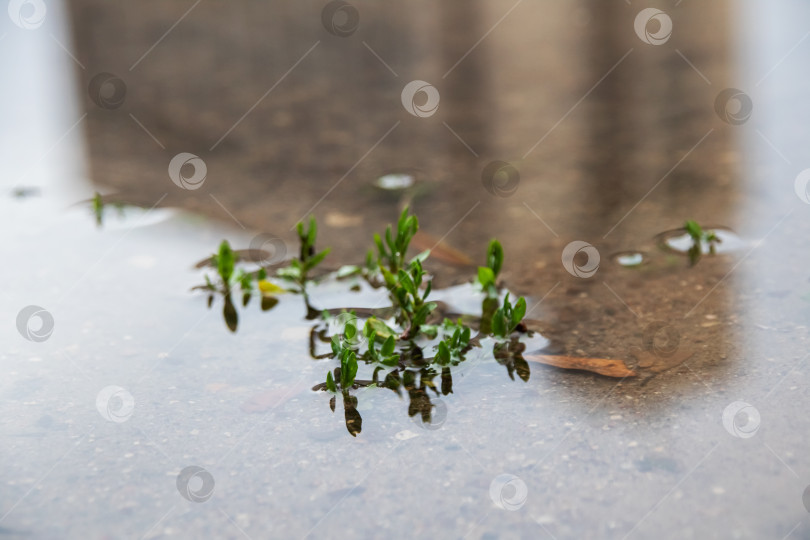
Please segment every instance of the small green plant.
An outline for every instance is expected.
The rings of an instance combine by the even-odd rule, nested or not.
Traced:
[[[124,205],[119,202],[105,202],[104,199],[99,192],[94,192],[94,196],[90,200],[91,206],[91,210],[95,218],[97,227],[102,227],[104,218],[105,209],[111,205],[117,209],[119,215],[124,215]]]
[[[419,227],[417,217],[409,214],[407,206],[400,215],[397,225],[396,233],[392,235],[392,229],[390,225],[385,229],[384,242],[379,234],[375,233],[373,237],[377,250],[376,266],[381,269],[386,268],[390,274],[397,275],[399,271],[405,267],[405,261],[406,253],[412,239]],[[372,252],[369,252],[366,263],[367,267],[372,267],[374,262]],[[422,254],[422,260],[427,254]]]
[[[314,217],[310,217],[309,223],[305,230],[303,222],[299,222],[296,227],[297,234],[300,242],[300,247],[299,258],[291,260],[289,267],[278,270],[277,274],[284,279],[295,283],[300,293],[307,297],[306,285],[309,280],[309,273],[319,264],[323,261],[330,251],[329,248],[316,253],[315,246],[317,235],[317,225]]]
[[[498,292],[496,282],[503,263],[503,249],[501,245],[496,239],[491,240],[487,249],[487,255],[486,266],[478,267],[477,284],[488,297],[498,297]]]
[[[207,274],[205,276],[206,288],[212,291],[219,292],[230,292],[235,285],[238,285],[241,290],[246,297],[244,301],[246,305],[250,295],[253,291],[253,280],[260,282],[266,280],[267,276],[266,271],[262,268],[253,274],[246,272],[242,269],[236,269],[237,256],[227,240],[223,240],[220,245],[218,251],[212,257],[212,264],[216,268],[219,279],[219,285],[215,284]]]
[[[400,268],[395,276],[388,269],[381,267],[382,274],[390,291],[392,300],[398,308],[398,321],[405,329],[399,339],[412,339],[417,333],[421,325],[425,323],[431,312],[436,308],[437,304],[427,301],[431,288],[431,281],[428,280],[423,293],[420,289],[423,279],[426,274],[419,259],[414,259],[409,265],[407,271]]]
[[[710,254],[714,255],[716,251],[716,245],[722,242],[715,232],[710,230],[704,230],[695,220],[687,220],[684,226],[685,230],[692,240],[692,244],[688,250],[688,254],[690,262],[690,266],[694,266],[698,261],[703,253],[703,245],[706,244],[708,246]]]
[[[526,312],[526,300],[520,296],[514,306],[509,302],[509,294],[507,293],[502,306],[496,310],[492,318],[491,327],[492,333],[496,336],[504,338],[508,337],[518,326],[521,322]]]
[[[418,221],[406,208],[399,216],[395,230],[388,226],[383,236],[374,234],[375,252],[370,250],[364,267],[344,266],[332,275],[337,279],[348,279],[361,273],[374,288],[384,284],[389,292],[391,306],[348,310],[332,309],[316,310],[310,306],[307,291],[312,271],[327,257],[328,249],[316,253],[317,226],[314,217],[296,227],[300,243],[300,254],[276,274],[303,295],[307,310],[307,319],[322,318],[326,325],[317,324],[310,332],[310,354],[315,358],[330,358],[334,363],[325,380],[313,389],[331,392],[330,407],[335,412],[337,395],[341,393],[347,430],[354,436],[362,430],[362,419],[357,409],[358,389],[386,388],[410,399],[409,416],[421,414],[423,422],[430,422],[433,407],[428,391],[446,395],[452,392],[452,367],[464,362],[473,347],[482,349],[482,353],[507,366],[510,376],[516,371],[523,380],[528,380],[529,368],[519,354],[525,346],[514,331],[527,332],[522,320],[526,313],[526,300],[521,296],[513,305],[507,292],[501,306],[497,280],[503,266],[504,250],[495,238],[487,246],[485,265],[478,268],[475,284],[484,294],[481,318],[464,313],[456,320],[431,316],[438,306],[429,300],[433,284],[422,264],[431,251],[425,251],[407,261],[406,253],[418,228]],[[246,305],[257,286],[263,302],[284,289],[268,280],[264,268],[249,273],[238,266],[240,255],[224,240],[208,262],[217,270],[214,276],[205,276],[206,284],[199,288],[209,291],[209,305],[215,293],[221,293],[225,298],[224,315],[229,328],[236,330],[237,314],[231,296],[233,291],[241,291]],[[356,379],[360,362],[364,362],[372,372],[370,380]],[[318,341],[331,346],[331,352],[319,351]],[[359,322],[358,313],[366,320],[362,327]],[[700,236],[705,240],[718,240],[712,236]]]
[[[384,340],[380,349],[376,348],[375,341],[377,333],[373,325],[366,324],[364,331],[368,341],[368,357],[373,362],[389,366],[397,366],[401,356],[395,352],[396,340],[394,335],[390,335]]]
[[[222,240],[218,250],[211,258],[211,264],[216,270],[216,279],[207,274],[204,276],[205,286],[195,287],[209,292],[208,307],[212,306],[215,294],[221,294],[224,299],[223,316],[228,327],[232,332],[236,331],[238,324],[238,315],[232,299],[232,295],[237,285],[242,294],[242,305],[247,306],[251,299],[254,292],[254,280],[258,283],[258,287],[261,297],[261,307],[263,311],[271,310],[279,301],[272,295],[284,290],[268,281],[266,271],[262,268],[255,272],[250,273],[240,268],[236,269],[238,258],[227,240]]]
[[[437,364],[445,366],[451,363],[456,363],[463,359],[463,354],[470,344],[471,338],[471,329],[460,321],[455,322],[446,319],[443,324],[443,328],[446,333],[444,338],[438,344],[434,359]]]

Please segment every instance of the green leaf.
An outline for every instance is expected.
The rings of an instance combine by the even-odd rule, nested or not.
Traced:
[[[398,220],[397,227],[398,236],[402,235],[406,231],[408,224],[408,216],[409,208],[406,206],[401,213]]]
[[[373,237],[374,242],[378,250],[379,254],[381,258],[385,256],[387,252],[384,246],[381,238],[379,234],[375,233]]]
[[[417,297],[417,290],[415,285],[413,281],[409,275],[405,271],[400,269],[398,273],[398,277],[399,281],[409,294],[410,293],[413,297]]]
[[[471,331],[470,327],[464,326],[460,338],[460,342],[463,347],[465,347],[469,344],[471,337]]]
[[[478,281],[482,288],[485,289],[494,284],[495,279],[495,275],[492,269],[488,267],[478,267]]]
[[[438,345],[438,349],[435,356],[435,360],[441,363],[449,363],[451,358],[450,351],[445,341],[441,341]]]
[[[366,321],[366,325],[372,328],[373,332],[377,337],[379,339],[385,340],[395,335],[394,330],[390,328],[382,321],[376,318],[372,317]]]
[[[693,240],[700,241],[703,235],[703,230],[697,222],[693,220],[687,220],[684,226],[684,228]]]
[[[346,339],[350,341],[356,336],[357,332],[355,325],[350,322],[346,322],[344,329],[344,335]]]
[[[234,254],[227,240],[223,240],[220,245],[218,253],[216,257],[217,269],[220,276],[225,284],[229,282],[234,270],[235,260]]]
[[[381,352],[382,355],[387,357],[391,355],[394,351],[395,347],[395,340],[393,336],[389,336],[382,345]]]
[[[506,337],[506,332],[505,319],[502,308],[499,308],[494,314],[492,318],[491,325],[491,329],[493,334],[500,337]]]
[[[310,217],[309,228],[307,235],[307,242],[306,242],[309,247],[314,247],[315,245],[317,234],[317,225],[316,221],[314,217]]]
[[[356,354],[352,351],[347,354],[346,363],[346,369],[345,371],[346,375],[345,379],[346,383],[342,388],[348,388],[354,384],[355,377],[358,369]]]
[[[493,284],[499,273],[502,267],[504,255],[503,249],[500,243],[495,239],[490,241],[487,251],[487,266],[493,271]]]
[[[330,248],[328,248],[318,253],[309,259],[306,264],[306,269],[308,270],[313,268],[317,266],[330,252]]]
[[[391,228],[389,225],[386,229],[385,233],[385,237],[387,245],[389,246],[392,252],[392,255],[395,255],[397,250],[396,246],[397,245],[393,242],[391,232]]]
[[[341,352],[341,349],[340,340],[339,336],[336,335],[331,337],[331,347],[332,351],[336,357],[340,356]]]
[[[370,319],[368,320],[367,320],[364,326],[363,334],[368,340],[373,341],[375,334],[375,330],[372,324],[370,324]]]
[[[410,263],[413,263],[415,261],[423,262],[429,257],[431,250],[429,249],[424,251],[423,251],[418,254],[411,259]]]
[[[330,370],[327,374],[326,381],[326,387],[328,391],[332,392],[336,392],[337,390],[332,373]]]
[[[396,278],[394,276],[386,267],[381,266],[380,269],[383,276],[385,282],[388,287],[391,288],[395,287],[397,284]]]
[[[396,366],[399,362],[400,357],[397,353],[393,355],[389,356],[380,360],[381,363],[388,366]]]
[[[521,296],[516,303],[511,317],[513,327],[516,327],[522,320],[526,312],[526,303],[525,298]]]

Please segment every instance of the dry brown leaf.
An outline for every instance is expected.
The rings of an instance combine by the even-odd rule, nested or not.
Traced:
[[[467,255],[436,237],[422,231],[417,231],[411,241],[411,245],[420,252],[430,249],[430,257],[441,261],[450,264],[462,266],[473,265],[472,261]]]
[[[626,366],[623,361],[615,359],[608,359],[564,356],[532,354],[528,355],[524,354],[523,358],[528,361],[545,364],[564,369],[581,370],[593,372],[604,376],[620,378],[637,376],[636,372]]]

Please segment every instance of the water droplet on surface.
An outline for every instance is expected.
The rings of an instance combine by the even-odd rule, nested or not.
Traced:
[[[611,255],[611,260],[612,260],[621,266],[628,267],[634,267],[639,266],[648,262],[647,256],[643,252],[637,251],[624,251]]]
[[[393,173],[384,175],[378,178],[375,183],[376,186],[382,189],[392,191],[404,190],[414,185],[415,181],[415,177],[413,175],[405,173]]]

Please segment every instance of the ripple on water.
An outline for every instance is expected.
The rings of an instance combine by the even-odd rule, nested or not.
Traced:
[[[648,257],[644,252],[638,251],[624,251],[611,255],[610,259],[621,266],[626,267],[636,267],[648,263]]]
[[[686,255],[693,244],[693,240],[683,227],[664,232],[659,234],[655,237],[657,245],[663,250],[668,252]],[[739,250],[744,246],[744,242],[736,233],[725,227],[707,227],[703,230],[707,232],[714,232],[721,242],[715,244],[715,253],[727,253]],[[701,242],[701,252],[704,254],[710,254],[710,245],[706,242]]]

